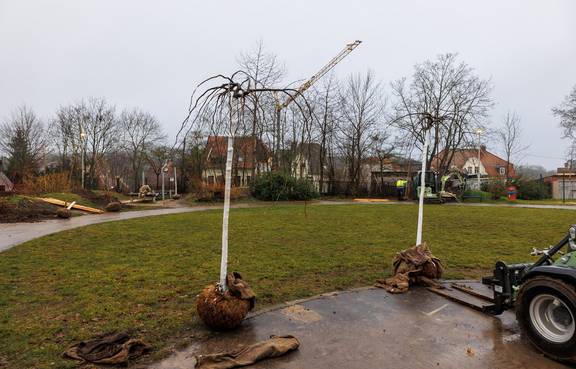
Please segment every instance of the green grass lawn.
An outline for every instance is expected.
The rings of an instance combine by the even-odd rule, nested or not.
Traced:
[[[72,342],[115,329],[136,329],[139,335],[153,345],[155,358],[164,355],[169,341],[175,337],[190,336],[201,326],[195,314],[195,297],[202,287],[218,279],[221,211],[211,211],[146,218],[90,226],[40,238],[0,254],[0,362],[7,361],[7,368],[73,368],[76,363],[61,359],[62,350]],[[259,307],[329,291],[368,285],[389,274],[391,261],[396,251],[411,246],[414,242],[417,207],[409,205],[366,205],[308,206],[281,205],[267,207],[232,210],[230,237],[230,270],[240,271],[257,293]],[[546,246],[557,241],[574,221],[574,212],[565,210],[436,206],[426,206],[424,237],[435,254],[445,262],[447,278],[478,278],[491,270],[496,260],[529,262],[531,246]]]

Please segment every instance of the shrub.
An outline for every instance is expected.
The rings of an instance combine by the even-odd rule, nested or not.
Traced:
[[[487,192],[491,194],[491,199],[498,200],[503,197],[506,197],[507,195],[506,185],[504,181],[496,179],[495,180],[491,180],[487,182],[482,183],[482,190]]]
[[[18,188],[18,193],[25,193],[29,194],[38,193],[61,192],[68,192],[71,188],[70,178],[68,172],[60,172],[56,173],[50,173],[39,176],[27,176]]]
[[[519,192],[518,197],[519,199],[530,200],[538,200],[547,199],[551,198],[551,192],[548,184],[544,183],[542,180],[533,180],[519,179],[516,184]]]
[[[255,198],[262,200],[273,201],[298,200],[310,200],[320,196],[313,183],[305,179],[294,178],[288,174],[279,172],[268,172],[256,178],[251,188],[252,194]]]

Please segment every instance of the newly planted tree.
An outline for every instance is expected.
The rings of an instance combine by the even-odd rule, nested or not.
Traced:
[[[283,94],[292,97],[303,117],[307,119],[310,110],[305,100],[296,90],[273,88],[265,86],[246,72],[240,70],[229,77],[218,75],[201,82],[198,88],[205,88],[196,99],[192,98],[188,116],[184,121],[177,137],[177,142],[180,135],[184,137],[194,128],[201,124],[208,124],[212,132],[224,132],[227,136],[224,201],[222,228],[220,275],[219,281],[217,285],[210,286],[203,290],[198,299],[197,309],[200,316],[206,324],[216,329],[228,329],[237,326],[253,306],[254,296],[251,290],[242,280],[239,273],[228,274],[228,236],[234,150],[234,139],[238,132],[244,131],[245,125],[245,117],[250,117],[250,109],[261,109],[259,102],[265,100],[262,95],[269,94]]]

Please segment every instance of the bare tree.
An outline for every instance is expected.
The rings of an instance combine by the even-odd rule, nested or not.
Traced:
[[[426,134],[431,133],[430,149],[427,158],[427,168],[431,165],[433,158],[438,155],[437,168],[441,173],[449,169],[456,150],[472,140],[474,132],[479,128],[483,127],[485,119],[492,104],[490,97],[491,87],[488,80],[484,80],[474,74],[473,69],[463,62],[457,62],[457,54],[445,54],[440,56],[434,61],[426,61],[415,66],[412,82],[408,84],[406,79],[395,81],[392,85],[393,92],[396,98],[392,120],[396,126],[405,131],[412,137],[414,143],[422,150]]]
[[[509,111],[504,118],[503,125],[495,131],[497,141],[501,148],[506,158],[506,181],[510,180],[510,172],[512,160],[528,148],[528,146],[523,145],[521,141],[522,131],[520,117],[514,112]]]
[[[339,143],[340,149],[346,160],[349,185],[349,191],[353,194],[358,193],[361,180],[363,161],[371,145],[372,138],[382,122],[385,104],[382,96],[380,83],[376,81],[373,73],[369,71],[363,76],[357,74],[349,77],[344,88],[341,92],[340,99],[342,118],[339,127]]]
[[[27,176],[37,172],[39,163],[46,148],[46,137],[44,133],[44,126],[32,109],[23,105],[14,110],[10,118],[0,126],[0,148],[8,158],[7,174],[12,178],[15,183],[20,183]]]
[[[380,175],[380,186],[383,187],[384,185],[384,178],[385,162],[393,157],[398,145],[387,130],[383,130],[378,132],[372,136],[371,150],[376,158],[378,159]]]
[[[88,172],[88,188],[94,188],[98,182],[98,167],[102,168],[107,154],[116,148],[119,140],[117,122],[114,106],[108,104],[104,98],[88,98],[87,100],[65,106],[60,107],[56,114],[52,127],[62,158],[62,166],[70,166],[71,171],[77,171],[80,166],[80,156],[84,155]],[[70,161],[65,160],[67,155],[71,156]]]
[[[168,146],[164,145],[155,145],[147,148],[145,155],[146,161],[156,177],[156,190],[160,189],[160,177],[162,173],[162,169],[170,157],[171,150]]]
[[[163,138],[163,136],[160,125],[154,116],[137,108],[132,110],[126,110],[121,113],[119,120],[119,127],[123,136],[122,141],[122,147],[128,153],[130,158],[133,181],[133,188],[135,192],[139,190],[139,175],[143,168],[143,164],[145,160],[145,154],[148,148],[153,146],[157,142]]]
[[[285,69],[284,65],[278,61],[277,56],[271,53],[266,51],[263,41],[261,39],[250,51],[240,54],[238,62],[240,68],[250,75],[252,79],[262,86],[268,86],[277,85],[282,79],[284,75]],[[275,142],[280,139],[276,133],[275,127],[270,127],[270,122],[274,122],[273,115],[273,111],[275,102],[271,95],[260,92],[255,92],[245,113],[250,116],[243,121],[249,123],[249,127],[244,127],[245,133],[247,133],[254,139],[261,139],[265,131],[272,132],[272,137]],[[253,144],[253,152],[249,155],[252,159],[252,163],[243,163],[251,165],[252,169],[251,178],[254,178],[257,170],[256,159],[256,144]],[[273,142],[271,147],[276,147]]]
[[[576,140],[576,85],[575,85],[569,95],[565,97],[565,99],[562,104],[552,109],[553,114],[559,118],[560,118],[560,124],[564,131],[564,137],[573,139],[571,140]]]
[[[313,100],[314,108],[316,127],[313,128],[315,132],[315,138],[318,142],[320,146],[319,153],[319,186],[321,192],[324,187],[325,176],[328,175],[330,185],[334,180],[334,149],[333,144],[339,117],[339,103],[338,99],[339,85],[333,74],[331,74],[324,79]],[[331,188],[328,188],[328,192],[331,192]],[[328,168],[328,173],[325,172]]]

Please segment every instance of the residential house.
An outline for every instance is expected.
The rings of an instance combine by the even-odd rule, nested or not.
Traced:
[[[576,168],[573,168],[568,161],[564,167],[558,168],[555,174],[543,178],[544,183],[550,184],[551,190],[551,194],[554,199],[569,200],[576,200]]]
[[[270,171],[272,163],[272,156],[270,150],[263,141],[255,137],[243,136],[234,138],[233,175],[233,185],[243,187],[249,186],[254,175]],[[205,164],[202,174],[202,178],[205,183],[209,185],[223,185],[227,153],[227,146],[228,138],[225,136],[209,136],[207,142],[205,153]]]
[[[396,189],[396,181],[399,179],[405,179],[416,174],[421,166],[421,162],[414,160],[394,155],[386,158],[370,157],[365,159],[362,166],[362,181],[366,183],[367,191],[372,194],[377,195],[394,196]]]
[[[317,143],[301,143],[296,146],[294,156],[291,162],[291,171],[293,176],[297,178],[303,178],[307,179],[313,183],[318,191],[322,193],[327,193],[329,186],[328,180],[329,176],[327,163],[328,157],[324,155],[325,164],[321,165],[321,145]],[[322,178],[322,186],[320,183]]]
[[[513,164],[488,151],[483,144],[479,149],[458,149],[454,151],[452,159],[449,164],[451,169],[456,168],[467,174],[468,178],[477,178],[479,173],[481,182],[492,180],[505,180],[508,178],[514,178],[516,174]],[[446,152],[442,151],[432,160],[432,168],[435,170],[440,170],[440,166]],[[469,187],[477,189],[478,185],[478,181],[469,181]]]
[[[0,194],[4,194],[13,192],[14,188],[13,184],[7,176],[1,171],[0,172]]]
[[[14,186],[12,182],[3,172],[3,166],[6,161],[6,159],[2,158],[0,158],[0,194],[4,194],[13,192],[14,188]]]

